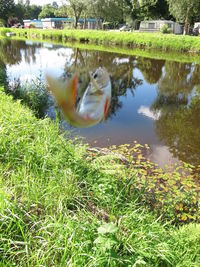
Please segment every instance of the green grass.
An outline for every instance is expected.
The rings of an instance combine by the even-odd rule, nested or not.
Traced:
[[[129,32],[115,32],[107,31],[85,30],[49,30],[27,29],[12,29],[18,36],[30,38],[48,39],[62,41],[74,41],[85,42],[94,44],[122,46],[129,47],[129,49],[138,48],[156,49],[166,51],[172,51],[200,53],[200,37],[177,35],[171,34],[151,33]],[[0,34],[5,36],[6,28],[0,29]]]
[[[63,40],[49,40],[41,39],[34,37],[33,38],[29,36],[29,40],[37,42],[45,43],[49,41],[51,44],[56,45],[60,45],[73,48],[78,48],[84,50],[95,51],[99,51],[120,54],[134,56],[138,56],[155,59],[162,60],[166,60],[187,63],[200,63],[200,54],[194,53],[181,53],[177,51],[165,51],[153,49],[144,49],[136,48],[132,49],[125,47],[121,47],[113,45],[106,46],[106,45],[90,43],[83,43],[75,41],[67,42]],[[24,37],[20,36],[15,36],[11,39],[26,41],[24,40],[28,40]]]
[[[158,217],[143,204],[143,192],[136,189],[137,171],[126,168],[120,164],[120,160],[113,160],[112,154],[105,157],[96,157],[92,161],[87,151],[87,147],[78,141],[72,141],[61,132],[58,121],[52,122],[47,118],[41,120],[36,118],[30,110],[4,93],[1,86],[0,93],[0,260],[0,266],[139,266],[179,266],[183,267],[200,266],[200,225],[192,223],[177,227],[163,219],[162,216]]]

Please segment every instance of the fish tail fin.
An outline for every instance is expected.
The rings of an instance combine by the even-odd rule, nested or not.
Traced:
[[[76,101],[77,92],[78,80],[78,76],[76,75],[70,80],[64,82],[54,78],[49,75],[46,75],[46,78],[48,86],[48,90],[52,93],[55,98],[55,99],[59,105],[64,102],[67,103],[68,103],[74,107],[75,107]]]

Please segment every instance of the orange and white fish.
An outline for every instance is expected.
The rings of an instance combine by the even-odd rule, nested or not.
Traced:
[[[99,67],[94,74],[90,74],[90,82],[83,95],[79,102],[78,107],[76,107],[76,101],[78,81],[78,77],[75,76],[69,81],[64,82],[60,80],[55,79],[48,75],[46,77],[48,85],[50,90],[54,96],[56,101],[61,108],[64,114],[67,121],[72,125],[76,127],[89,127],[97,124],[104,119],[105,120],[109,110],[111,98],[111,83],[109,75],[105,68]]]

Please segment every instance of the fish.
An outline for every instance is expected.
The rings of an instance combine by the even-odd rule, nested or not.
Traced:
[[[99,123],[103,120],[105,121],[107,117],[109,111],[111,99],[111,81],[109,75],[107,71],[104,67],[98,67],[94,73],[90,73],[90,81],[83,95],[79,101],[78,105],[76,105],[77,99],[78,75],[76,74],[69,80],[63,82],[61,79],[56,79],[49,75],[46,75],[47,85],[48,83],[48,89],[53,95],[58,105],[62,110],[66,120],[74,127],[85,128],[93,126]]]

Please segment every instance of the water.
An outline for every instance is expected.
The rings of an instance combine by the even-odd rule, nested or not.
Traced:
[[[6,66],[7,74],[10,80],[18,79],[22,82],[33,79],[41,75],[44,79],[46,71],[53,72],[56,76],[67,75],[77,69],[89,71],[93,71],[100,65],[105,66],[110,74],[112,83],[112,100],[110,113],[105,123],[103,122],[91,128],[85,129],[75,129],[64,123],[65,129],[72,129],[74,133],[84,137],[86,141],[92,145],[101,147],[116,144],[132,143],[135,140],[142,144],[148,143],[151,148],[151,159],[156,162],[161,166],[180,160],[196,165],[200,165],[200,65],[192,63],[184,63],[146,58],[105,52],[91,51],[87,51],[48,44],[34,43],[30,41],[25,42],[19,41],[4,41],[0,42],[0,62],[3,61]],[[82,75],[80,81],[80,91],[86,88],[88,80]],[[47,110],[47,114],[54,118],[55,112],[52,107]]]

